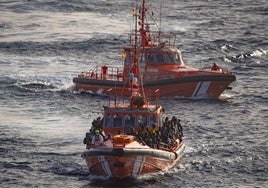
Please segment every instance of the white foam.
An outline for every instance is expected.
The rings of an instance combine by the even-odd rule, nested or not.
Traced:
[[[72,82],[68,82],[70,83],[66,83],[59,88],[60,91],[75,91],[75,84]]]
[[[253,52],[251,55],[251,56],[258,57],[262,56],[267,54],[268,50],[258,49],[254,51]]]
[[[232,95],[224,93],[225,94],[221,94],[219,97],[219,99],[224,100],[233,98]]]

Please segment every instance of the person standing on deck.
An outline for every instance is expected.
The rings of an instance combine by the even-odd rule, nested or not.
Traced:
[[[93,136],[91,144],[94,146],[100,146],[104,141],[104,139],[102,135],[101,135],[99,130],[95,130],[95,135]]]

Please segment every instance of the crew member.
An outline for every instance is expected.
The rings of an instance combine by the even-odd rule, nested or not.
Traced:
[[[92,140],[94,133],[93,129],[91,128],[89,132],[87,132],[85,137],[83,141],[84,144],[86,144],[86,147],[87,149],[90,148]]]
[[[217,65],[215,62],[211,68],[211,70],[218,71],[220,69],[218,65]]]
[[[103,79],[106,79],[107,72],[108,68],[105,64],[103,67],[102,65],[102,73]]]
[[[95,134],[92,139],[92,142],[91,142],[93,146],[100,146],[104,141],[104,139],[102,135],[101,135],[99,130],[97,130],[99,129],[95,130]]]

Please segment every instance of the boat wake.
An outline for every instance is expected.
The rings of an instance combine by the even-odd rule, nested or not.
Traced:
[[[107,187],[129,187],[142,185],[146,184],[147,185],[152,185],[158,182],[159,180],[159,176],[163,176],[168,173],[169,174],[174,173],[172,169],[171,168],[170,172],[159,172],[143,175],[136,177],[132,177],[130,176],[122,178],[112,178],[100,176],[92,175],[90,174],[87,176],[90,181],[91,181],[90,185],[96,187],[102,186]]]
[[[224,44],[221,48],[222,52],[226,52],[225,53],[237,50],[236,48],[229,44]]]
[[[32,83],[20,84],[19,87],[20,87],[31,90],[48,90],[55,89],[55,86],[51,85],[53,84],[47,83],[43,83],[35,82],[37,83]]]
[[[57,86],[54,84],[50,82],[44,82],[40,81],[42,82],[38,82],[20,83],[16,83],[14,87],[17,87],[20,91],[25,92],[35,93],[50,92],[75,92],[75,86],[72,84],[66,84],[62,86]]]
[[[58,163],[53,164],[53,166],[48,170],[51,171],[55,174],[59,175],[72,176],[87,176],[88,174],[88,172],[84,170],[83,169],[79,164],[67,162],[62,162]]]
[[[234,97],[232,95],[224,93],[225,94],[221,94],[219,97],[220,100],[226,100],[231,99]]]
[[[10,77],[2,77],[0,78],[1,88],[4,90],[13,90],[16,94],[16,92],[21,93],[25,93],[54,92],[64,92],[77,93],[75,87],[75,85],[71,82],[64,82],[64,80],[53,80],[53,78],[47,78],[35,80],[35,78],[22,78],[18,77],[14,78]]]
[[[70,83],[67,83],[63,85],[58,88],[59,91],[66,91],[75,92],[76,91],[75,87],[75,83],[74,85],[71,81]]]
[[[254,57],[255,58],[260,58],[267,55],[268,54],[268,50],[265,50],[260,48],[260,49],[255,50],[251,52],[246,52],[241,54],[230,56],[226,56],[224,59],[225,62],[236,63],[247,63],[249,61],[251,62]],[[259,62],[258,59],[252,61],[256,62],[254,63],[256,64],[260,64],[260,60]]]
[[[241,59],[253,57],[260,57],[267,54],[267,51],[262,49],[258,49],[252,52],[248,52],[234,56],[234,58]]]
[[[173,98],[177,99],[190,100],[211,100],[209,99],[214,100],[216,99],[213,97],[208,96],[210,95],[204,94],[202,95],[200,95],[192,97],[188,98],[190,97],[183,97],[179,96],[171,97],[163,97],[167,99]]]
[[[91,182],[90,181],[90,186],[95,187],[130,187],[144,184],[144,181],[136,178],[131,177],[119,178],[107,178],[99,176],[89,175],[88,177]]]
[[[154,173],[149,174],[141,175],[137,177],[133,177],[115,178],[111,178],[100,176],[93,175],[89,174],[87,177],[91,182],[90,181],[90,186],[103,187],[101,186],[108,187],[133,187],[131,186],[139,187],[139,185],[156,185],[161,182],[159,182],[161,178],[160,177],[168,176],[172,176],[172,175],[185,170],[185,167],[181,164],[179,164],[173,168],[168,170],[169,171],[162,171]]]
[[[251,53],[251,56],[256,57],[260,57],[268,54],[268,50],[258,49],[254,51]]]

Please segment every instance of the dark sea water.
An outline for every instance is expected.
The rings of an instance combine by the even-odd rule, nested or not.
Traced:
[[[224,93],[219,100],[188,100],[177,98],[163,98],[162,104],[170,116],[175,115],[182,120],[184,131],[186,147],[185,155],[181,162],[168,172],[151,175],[135,179],[97,181],[89,174],[85,163],[80,156],[85,147],[82,142],[85,133],[91,125],[92,120],[98,116],[101,108],[108,101],[104,96],[75,92],[72,80],[79,72],[104,63],[118,65],[122,64],[121,47],[127,43],[127,34],[131,27],[132,19],[130,11],[135,5],[135,1],[122,0],[0,0],[0,172],[0,187],[268,187],[268,36],[268,0],[243,0],[239,1],[221,0],[199,0],[195,1],[185,0],[165,0],[162,9],[162,31],[177,33],[178,46],[183,52],[185,63],[195,67],[209,67],[215,62],[233,72],[237,77],[237,81],[232,84],[233,89]],[[156,14],[159,14],[160,0],[153,0],[152,5]]]

